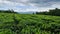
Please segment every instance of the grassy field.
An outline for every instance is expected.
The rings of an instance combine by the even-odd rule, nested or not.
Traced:
[[[25,14],[20,14],[6,13],[0,13],[0,34],[60,34],[60,16],[55,16],[43,15],[39,15]]]

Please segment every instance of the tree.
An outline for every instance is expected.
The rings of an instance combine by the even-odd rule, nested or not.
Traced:
[[[36,12],[36,14],[40,14],[47,15],[59,16],[60,16],[60,9],[56,8],[48,11],[40,12]]]

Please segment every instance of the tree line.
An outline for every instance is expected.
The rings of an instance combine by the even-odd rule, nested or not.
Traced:
[[[47,15],[59,16],[60,16],[60,9],[56,8],[48,11],[40,12],[36,12],[36,14],[40,14]]]
[[[13,10],[0,10],[0,13],[18,13]]]
[[[36,14],[48,15],[59,16],[60,16],[60,9],[56,8],[48,11],[40,12],[36,12]],[[0,13],[18,13],[13,10],[0,10]],[[34,14],[34,13],[33,12],[33,14]]]

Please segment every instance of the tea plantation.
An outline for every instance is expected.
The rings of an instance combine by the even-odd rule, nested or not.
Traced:
[[[60,16],[54,16],[44,15],[40,15],[26,14],[20,14],[6,13],[0,13],[0,34],[60,34]]]

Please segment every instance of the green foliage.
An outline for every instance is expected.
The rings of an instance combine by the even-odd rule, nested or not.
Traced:
[[[40,14],[47,15],[58,16],[60,16],[60,9],[56,8],[48,11],[40,12],[36,12],[36,14]]]
[[[15,10],[0,10],[0,13],[18,13],[13,11]]]
[[[60,16],[50,16],[48,15],[49,16],[45,15],[36,15],[24,14],[26,15],[22,14],[18,14],[8,13],[0,13],[0,34],[56,34],[60,33]]]

